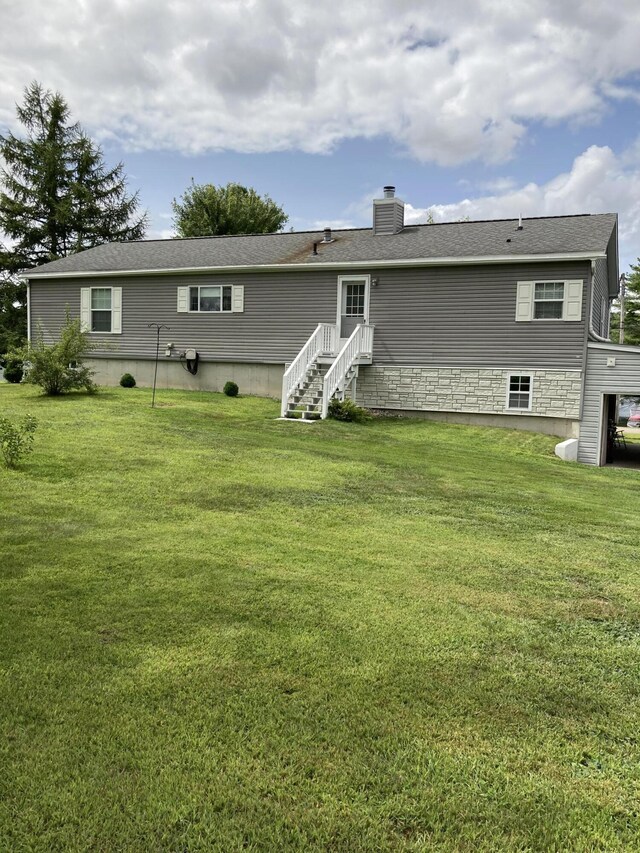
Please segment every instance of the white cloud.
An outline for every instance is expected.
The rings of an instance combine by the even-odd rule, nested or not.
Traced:
[[[161,229],[150,227],[147,231],[145,239],[150,240],[154,240],[171,239],[176,237],[175,229],[172,228],[168,229]]]
[[[494,0],[397,0],[391,6],[382,0],[359,0],[322,7],[310,0],[137,0],[133,3],[92,0],[25,0],[17,5],[0,0],[4,8],[0,56],[0,126],[14,122],[14,104],[32,78],[61,91],[86,128],[103,139],[115,138],[134,149],[168,148],[191,153],[224,149],[258,153],[296,148],[309,152],[327,152],[343,139],[387,134],[418,158],[448,165],[476,158],[495,163],[508,158],[526,134],[528,122],[595,121],[606,113],[608,99],[638,98],[628,78],[640,69],[640,4],[635,0],[617,0],[614,14],[606,0],[511,0],[505,3]]]
[[[473,220],[522,217],[611,212],[618,212],[621,270],[636,259],[640,242],[640,143],[617,156],[608,146],[591,146],[575,159],[570,170],[543,184],[529,183],[519,187],[508,188],[502,192],[462,200],[448,204],[436,204],[421,208],[407,204],[405,208],[405,222],[410,223],[425,222],[430,213],[436,222],[461,220],[467,217]]]

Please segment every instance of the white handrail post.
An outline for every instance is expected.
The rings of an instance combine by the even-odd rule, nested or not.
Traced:
[[[333,364],[324,376],[322,407],[322,419],[326,418],[331,397],[346,377],[349,371],[358,358],[364,355],[371,357],[373,345],[373,326],[358,324],[354,331],[337,356]]]
[[[281,413],[281,417],[285,417],[291,393],[297,388],[306,375],[311,365],[315,362],[319,355],[330,350],[332,355],[335,351],[336,325],[320,323],[283,375]]]

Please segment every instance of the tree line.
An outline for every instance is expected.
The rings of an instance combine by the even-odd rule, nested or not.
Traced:
[[[108,168],[101,149],[71,117],[68,105],[61,94],[44,89],[40,83],[34,82],[25,88],[23,102],[16,107],[17,118],[24,130],[22,135],[0,134],[0,157],[4,162],[0,175],[0,355],[21,346],[26,337],[26,287],[19,277],[19,273],[48,262],[108,242],[144,239],[148,223],[148,215],[140,210],[139,192],[129,194],[123,163]],[[219,186],[192,181],[180,199],[172,202],[176,236],[182,238],[281,231],[289,219],[284,210],[269,197],[236,183]],[[626,296],[624,304],[624,343],[640,345],[640,257],[626,277]],[[620,326],[620,303],[614,302],[611,318],[611,339],[618,342]]]
[[[140,210],[139,192],[129,193],[123,163],[108,167],[102,150],[71,117],[69,106],[61,94],[44,89],[40,83],[34,82],[25,88],[23,102],[16,107],[16,114],[23,131],[22,135],[0,134],[0,160],[4,161],[0,174],[0,355],[21,346],[26,338],[26,286],[18,274],[35,267],[107,242],[144,239],[148,224],[148,214]],[[193,181],[179,200],[173,199],[174,227],[178,238],[245,233],[264,233],[281,230],[289,218],[271,198],[236,183],[219,186],[211,184],[198,185]]]

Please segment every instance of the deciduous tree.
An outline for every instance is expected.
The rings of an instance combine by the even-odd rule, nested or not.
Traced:
[[[193,237],[276,232],[282,229],[288,220],[287,214],[268,196],[260,196],[253,188],[249,188],[233,183],[218,187],[211,184],[197,184],[192,181],[191,185],[184,193],[179,201],[174,199],[172,205],[174,213],[174,225],[178,237]]]

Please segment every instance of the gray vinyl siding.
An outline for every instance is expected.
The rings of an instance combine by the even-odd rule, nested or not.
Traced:
[[[99,345],[95,355],[146,357],[155,355],[155,330],[149,329],[147,323],[164,323],[171,328],[161,332],[161,349],[171,340],[176,351],[194,347],[204,360],[279,363],[292,360],[320,321],[336,323],[337,279],[335,273],[327,271],[311,274],[254,274],[206,276],[189,275],[175,276],[154,276],[101,279],[52,280],[48,282],[31,282],[31,311],[33,319],[41,318],[47,337],[55,337],[64,319],[66,305],[74,316],[80,316],[80,288],[94,286],[122,286],[122,335],[91,334],[91,339]],[[177,288],[194,284],[244,284],[244,313],[177,313]]]
[[[616,346],[589,344],[587,350],[587,361],[578,452],[578,461],[594,465],[599,465],[599,448],[602,425],[602,400],[604,394],[622,394],[640,396],[640,347],[623,348]],[[606,366],[609,357],[615,358],[615,366]]]
[[[388,202],[382,203],[374,203],[373,214],[373,230],[375,235],[391,235],[399,233],[403,229],[404,221],[404,205],[397,200],[389,200]]]
[[[594,331],[603,337],[608,337],[609,323],[609,293],[607,259],[597,259],[594,264],[595,268],[593,278],[593,310],[592,315]]]
[[[368,271],[377,282],[370,295],[370,320],[375,326],[373,361],[380,364],[473,366],[581,368],[586,334],[586,308],[590,265],[586,262],[515,264]],[[161,334],[161,347],[171,340],[177,350],[195,347],[204,360],[274,363],[291,361],[319,322],[336,323],[338,272],[317,270],[309,271],[207,275],[163,275],[31,281],[32,328],[40,321],[47,339],[57,336],[68,306],[73,316],[79,316],[81,287],[93,286],[122,286],[122,335],[90,335],[100,347],[95,354],[113,357],[152,357],[155,352],[155,333],[146,324],[165,323],[171,328]],[[584,279],[582,322],[545,321],[515,322],[516,282],[537,279]],[[177,313],[177,287],[207,283],[244,285],[244,313]]]
[[[590,265],[586,262],[579,263],[463,266],[425,269],[384,271],[375,276],[379,283],[371,292],[370,322],[375,324],[374,347],[374,363],[426,366],[487,366],[581,368],[586,337],[586,310]],[[515,322],[517,281],[536,279],[580,279],[584,280],[581,322],[545,321]]]

